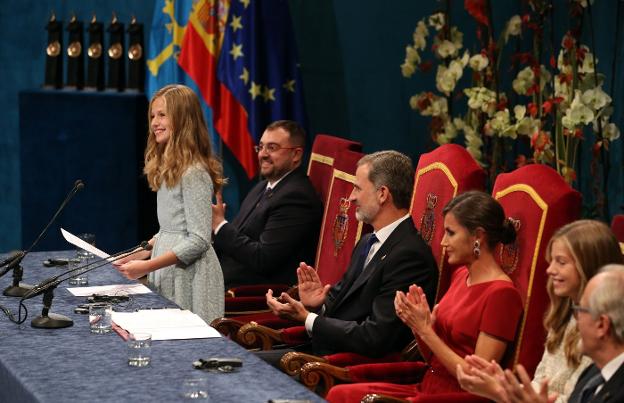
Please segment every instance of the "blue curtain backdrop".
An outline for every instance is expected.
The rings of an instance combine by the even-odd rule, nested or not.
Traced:
[[[417,21],[442,6],[445,2],[402,0],[385,1],[363,0],[290,0],[292,18],[299,49],[309,127],[313,133],[329,133],[362,141],[367,152],[390,148],[401,150],[416,160],[420,154],[433,148],[428,132],[429,120],[420,116],[409,108],[409,98],[415,93],[435,87],[434,74],[417,74],[409,80],[401,76],[399,66],[404,60],[405,46],[411,42],[412,34]],[[21,245],[19,147],[18,108],[17,95],[20,90],[40,87],[43,80],[44,66],[45,24],[52,8],[66,22],[74,10],[80,20],[88,21],[94,10],[101,21],[109,22],[111,10],[116,10],[121,21],[128,22],[132,13],[144,24],[146,43],[154,10],[154,0],[64,1],[22,0],[0,8],[0,66],[4,81],[0,89],[0,102],[4,115],[0,122],[0,252],[29,245]],[[605,90],[613,97],[614,107],[613,121],[624,131],[623,76],[624,47],[622,38],[615,38],[617,0],[595,0],[593,8],[595,52],[599,60],[598,70],[606,75]],[[609,184],[610,214],[622,212],[622,143],[621,139],[612,144],[610,155],[611,173]],[[493,1],[495,30],[500,30],[507,19],[519,11],[519,1]],[[463,1],[454,1],[453,23],[465,33],[465,43],[474,35],[474,22],[463,9]],[[553,5],[557,11],[555,38],[560,38],[567,27],[567,1],[555,0]],[[249,186],[240,170],[234,165],[226,172],[234,179],[236,196],[241,199]],[[592,203],[591,180],[586,171],[581,173],[580,180],[585,202]],[[615,76],[610,68],[617,57]],[[583,157],[587,166],[588,152],[585,146]],[[232,161],[226,150],[224,157],[226,162]]]

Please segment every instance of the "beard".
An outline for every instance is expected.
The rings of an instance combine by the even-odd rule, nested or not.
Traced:
[[[260,173],[262,177],[270,181],[274,181],[279,179],[291,170],[291,167],[287,165],[280,167],[276,166],[273,161],[269,158],[265,158],[260,161]],[[267,163],[267,165],[263,166],[263,163]]]
[[[371,224],[376,215],[378,214],[380,208],[379,204],[378,205],[366,207],[360,206],[356,209],[355,215],[357,220],[367,224]]]

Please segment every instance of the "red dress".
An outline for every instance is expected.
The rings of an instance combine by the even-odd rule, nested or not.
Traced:
[[[463,267],[456,270],[453,275],[451,285],[439,304],[434,329],[437,335],[443,340],[445,344],[461,357],[474,353],[478,336],[482,332],[510,343],[514,341],[523,308],[520,294],[510,281],[498,280],[467,286],[468,269]],[[339,385],[332,388],[326,399],[332,403],[343,402],[359,402],[362,397],[370,393],[383,394],[418,401],[418,395],[454,392],[462,390],[454,376],[450,374],[436,356],[431,356],[430,366],[419,384],[411,385],[404,385],[384,383],[367,383]]]

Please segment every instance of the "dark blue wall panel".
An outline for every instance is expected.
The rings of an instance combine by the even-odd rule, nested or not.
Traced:
[[[77,91],[35,90],[20,93],[21,179],[22,244],[25,248],[33,241],[55,211],[77,179],[84,181],[86,187],[76,195],[39,245],[36,250],[55,250],[68,248],[58,228],[62,227],[76,234],[86,232],[95,233],[97,245],[109,252],[125,249],[152,235],[155,228],[146,225],[144,218],[155,220],[155,207],[154,194],[148,191],[145,179],[142,175],[142,155],[147,129],[147,102],[143,94],[89,93]]]

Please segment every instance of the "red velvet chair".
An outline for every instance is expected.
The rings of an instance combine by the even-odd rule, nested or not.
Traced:
[[[543,327],[543,316],[549,304],[549,300],[546,290],[547,277],[546,270],[548,266],[545,257],[546,247],[553,233],[562,226],[579,218],[581,202],[581,194],[567,185],[556,171],[545,165],[535,164],[522,167],[510,173],[497,175],[492,194],[502,205],[506,214],[516,225],[518,236],[515,243],[499,249],[499,262],[514,282],[524,299],[525,307],[514,356],[510,366],[522,363],[532,377],[542,355],[546,333]]]
[[[323,283],[334,284],[341,278],[347,267],[352,250],[362,234],[371,231],[370,226],[365,226],[355,218],[355,208],[350,203],[348,199],[353,187],[357,162],[364,154],[348,150],[343,150],[337,154],[328,191],[328,197],[324,213],[315,263],[315,267]],[[266,312],[227,318],[216,319],[212,324],[216,329],[231,337],[245,324],[252,321],[256,324],[262,325],[273,329],[279,329],[295,325],[295,323],[275,317],[271,312]],[[263,293],[262,298],[262,304],[266,307]],[[250,346],[256,346],[254,341]]]
[[[444,254],[440,245],[444,231],[441,209],[457,194],[467,190],[478,189],[484,189],[485,172],[465,149],[459,145],[447,144],[439,147],[429,153],[421,155],[415,174],[414,191],[410,211],[416,225],[426,242],[431,246],[435,259],[439,262],[440,278],[446,279],[448,268],[444,260]],[[298,374],[301,366],[309,362],[325,362],[332,365],[341,366],[377,362],[389,362],[399,360],[413,359],[418,352],[415,344],[410,344],[401,352],[397,352],[381,358],[373,359],[353,353],[342,353],[329,355],[321,357],[296,352],[287,354],[282,358],[281,365],[285,372],[292,376]],[[270,344],[270,338],[264,338],[267,348]]]
[[[502,205],[507,216],[514,220],[519,234],[515,243],[497,251],[501,264],[517,286],[523,298],[524,311],[515,347],[506,364],[509,368],[521,362],[532,375],[542,355],[545,336],[542,319],[549,302],[546,291],[546,273],[547,263],[544,256],[546,246],[554,231],[561,226],[578,218],[581,198],[580,194],[568,186],[554,170],[544,165],[529,165],[507,174],[500,174],[495,182],[493,195]],[[309,363],[302,367],[300,376],[304,384],[323,381],[327,387],[335,383],[374,382],[418,383],[422,374],[423,362],[404,362],[399,363],[355,365],[340,369],[321,363]],[[480,400],[469,393],[450,393],[424,397],[422,401],[443,402],[459,400],[463,402]],[[377,401],[369,396],[368,401]]]
[[[357,162],[364,156],[361,152],[346,150],[338,153],[334,162],[334,168],[330,178],[330,184],[327,194],[327,199],[321,229],[315,264],[316,269],[323,283],[333,285],[341,279],[348,265],[352,251],[362,234],[370,232],[373,228],[358,221],[355,216],[355,207],[350,204],[349,197],[353,189]]]
[[[452,269],[445,260],[445,253],[440,244],[444,235],[442,211],[444,207],[452,198],[461,193],[470,190],[484,190],[486,173],[468,152],[465,148],[455,144],[447,144],[438,147],[431,152],[421,155],[416,169],[414,190],[410,212],[419,231],[424,239],[430,246],[440,272],[436,300],[439,300],[449,286]]]
[[[324,134],[317,134],[313,142],[307,173],[324,206],[327,202],[327,197],[332,180],[332,173],[337,155],[343,151],[348,151],[360,152],[362,147],[361,143],[350,140]],[[261,284],[263,285],[240,286],[228,290],[225,302],[225,317],[231,317],[252,315],[267,311],[264,295],[269,287],[278,294],[289,289],[293,285],[281,284]]]
[[[362,144],[354,141],[334,136],[323,134],[317,134],[314,139],[311,152],[307,173],[312,183],[323,203],[325,204],[332,180],[334,164],[337,154],[343,151],[348,150],[358,152],[362,152]]]

